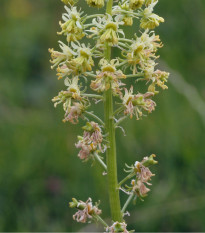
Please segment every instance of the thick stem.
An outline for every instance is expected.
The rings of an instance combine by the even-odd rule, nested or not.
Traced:
[[[119,193],[117,175],[117,170],[116,151],[115,130],[113,115],[113,105],[112,94],[112,90],[111,88],[105,92],[105,102],[104,106],[105,110],[105,128],[108,135],[107,139],[109,143],[107,150],[107,163],[108,183],[109,195],[111,212],[112,220],[121,222],[122,221],[122,217],[120,203]]]
[[[106,92],[105,90],[104,99],[105,123],[105,127],[107,134],[108,134],[107,139],[109,143],[107,150],[106,158],[107,162],[108,184],[109,196],[111,212],[112,220],[122,222],[123,218],[122,217],[120,202],[119,191],[118,187],[117,170],[116,150],[115,131],[113,112],[113,98],[111,84],[110,82],[110,87]],[[107,44],[105,48],[105,58],[109,61],[111,58],[111,47]],[[112,11],[113,0],[109,0],[107,3],[107,8],[106,13],[111,15]]]

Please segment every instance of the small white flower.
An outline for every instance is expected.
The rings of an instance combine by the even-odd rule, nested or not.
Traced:
[[[62,15],[62,19],[64,20],[64,23],[60,22],[60,24],[62,31],[57,34],[61,35],[63,35],[62,34],[67,36],[67,40],[68,42],[72,41],[76,41],[82,39],[85,35],[85,33],[83,31],[83,25],[82,21],[81,16],[83,13],[84,12],[78,12],[76,7],[74,7],[68,8],[66,5],[65,8],[67,12]]]
[[[75,99],[80,99],[80,89],[78,83],[78,78],[77,76],[72,79],[70,79],[67,77],[64,82],[65,86],[69,87],[67,89],[68,92],[72,93],[72,98]]]
[[[137,160],[134,165],[135,168],[138,168],[140,164],[139,160],[138,162]]]
[[[120,4],[113,7],[113,8],[112,14],[117,16],[116,17],[115,19],[120,22],[121,20],[124,24],[124,25],[128,26],[132,26],[133,24],[133,18],[137,18],[136,17],[133,13],[133,11],[130,7],[128,3],[129,2],[125,2],[122,4]]]
[[[156,5],[158,1],[154,2],[154,0],[148,7],[144,9],[141,13],[142,18],[140,22],[141,22],[140,27],[144,29],[155,29],[153,28],[158,27],[161,22],[164,22],[164,19],[161,17],[153,13],[153,9],[155,5]]]
[[[99,44],[103,44],[106,42],[108,42],[110,46],[117,45],[118,43],[119,35],[121,34],[124,38],[124,33],[122,29],[119,29],[119,25],[123,25],[124,23],[125,22],[120,22],[118,18],[113,19],[111,15],[107,15],[104,17],[98,17],[93,19],[92,24],[95,26],[89,29],[91,30],[87,30],[87,32],[91,33],[91,37],[98,39]]]
[[[50,54],[51,52],[51,58],[53,59],[49,61],[54,65],[50,67],[52,68],[52,69],[57,66],[60,65],[66,64],[65,63],[65,62],[71,59],[73,55],[72,52],[72,51],[68,46],[63,43],[64,42],[59,41],[59,47],[61,48],[61,52],[57,51],[54,51],[54,49],[49,49]]]

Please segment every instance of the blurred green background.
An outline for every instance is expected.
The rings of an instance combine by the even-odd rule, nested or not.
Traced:
[[[82,163],[77,157],[78,152],[75,148],[76,137],[81,132],[80,125],[62,124],[63,112],[61,107],[54,109],[51,100],[63,87],[63,82],[57,81],[54,71],[50,71],[48,48],[57,48],[57,41],[59,37],[55,34],[59,29],[58,23],[64,10],[60,0],[0,0],[0,231],[93,231],[97,231],[93,225],[86,226],[82,224],[78,224],[72,220],[73,210],[68,208],[68,203],[73,196],[84,201],[91,196],[95,201],[100,200],[103,211],[103,217],[107,218],[109,214],[109,209],[106,182],[106,177],[102,176],[102,170],[96,165]],[[117,132],[119,171],[119,180],[125,175],[123,171],[124,163],[131,164],[135,161],[153,153],[157,154],[159,163],[154,169],[156,175],[153,179],[152,191],[143,203],[138,201],[136,205],[130,208],[131,216],[126,218],[130,228],[139,231],[205,231],[205,109],[205,0],[161,0],[156,9],[157,13],[164,17],[167,21],[156,30],[165,45],[159,52],[161,56],[160,67],[172,73],[169,84],[169,90],[161,93],[156,98],[157,106],[156,111],[141,121],[131,120],[124,124],[127,134],[126,139],[119,130]],[[80,4],[83,9],[87,9],[84,0],[80,0]],[[124,201],[126,197],[123,193],[122,200]],[[131,33],[139,29],[135,27]],[[99,103],[97,111],[102,107]]]

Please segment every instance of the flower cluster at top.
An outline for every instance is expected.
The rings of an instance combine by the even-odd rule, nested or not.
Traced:
[[[77,124],[79,117],[86,119],[85,115],[91,104],[91,100],[103,100],[102,93],[111,88],[114,96],[118,97],[121,105],[120,111],[116,113],[131,117],[135,116],[138,119],[154,110],[156,105],[153,98],[159,91],[158,88],[167,89],[166,84],[169,74],[163,71],[156,69],[157,50],[162,47],[159,37],[152,30],[165,20],[153,12],[158,0],[126,0],[116,1],[112,9],[112,15],[102,14],[87,15],[77,7],[77,0],[61,0],[65,5],[65,11],[60,22],[61,31],[57,34],[65,36],[65,42],[59,41],[60,50],[49,49],[51,56],[52,69],[56,68],[58,79],[64,78],[65,90],[60,91],[58,95],[52,99],[56,106],[62,102],[65,113],[64,122],[68,121]],[[132,26],[135,20],[140,20],[140,32],[131,39],[126,38],[123,30],[125,26]],[[119,50],[120,56],[109,61],[104,58],[104,51],[107,44]],[[105,3],[104,0],[85,0],[89,6],[99,8],[104,7]],[[147,86],[147,92],[142,93],[137,90],[138,83],[134,81],[144,81]],[[130,88],[126,86],[126,79],[133,79],[133,84]],[[94,94],[86,94],[85,92],[87,87],[90,87]],[[85,38],[90,39],[90,44],[86,44]]]

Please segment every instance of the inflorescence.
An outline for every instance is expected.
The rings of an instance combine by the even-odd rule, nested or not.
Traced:
[[[54,106],[62,104],[65,113],[63,122],[70,122],[74,124],[78,123],[80,118],[86,121],[83,131],[83,135],[78,137],[76,144],[76,148],[80,149],[78,156],[81,160],[86,161],[91,159],[100,162],[106,174],[106,166],[103,160],[103,154],[109,146],[109,141],[106,141],[106,133],[104,130],[104,122],[90,110],[93,103],[104,101],[104,92],[110,89],[117,102],[117,107],[113,116],[116,122],[116,128],[125,119],[134,117],[138,120],[155,110],[156,105],[154,98],[159,92],[160,88],[163,90],[167,89],[166,83],[168,79],[169,73],[157,69],[158,49],[163,46],[158,35],[152,30],[165,20],[153,12],[158,0],[124,0],[114,1],[112,9],[112,14],[100,14],[86,15],[81,9],[77,7],[78,0],[61,0],[65,5],[65,13],[63,13],[60,25],[61,31],[57,34],[65,36],[65,42],[59,41],[60,52],[50,48],[52,69],[56,69],[58,79],[64,79],[65,89],[59,92],[57,96],[53,98]],[[154,154],[149,157],[145,157],[141,162],[137,162],[128,169],[129,174],[123,181],[119,183],[119,188],[129,195],[143,199],[150,190],[147,186],[151,186],[150,181],[153,175],[149,167],[157,163],[154,159]],[[90,197],[87,202],[78,201],[74,198],[70,206],[79,210],[73,217],[76,221],[84,223],[93,219],[99,221],[104,221],[98,217],[102,211],[98,209],[98,205],[93,205]],[[131,27],[135,21],[139,21],[139,33],[134,35],[132,39],[127,39],[124,30],[125,26]],[[107,232],[127,232],[125,223],[114,222],[110,227],[104,223]],[[114,58],[109,61],[105,58],[104,52],[106,49],[106,44],[118,50],[119,57]],[[105,0],[85,0],[90,7],[101,8],[105,6]],[[144,82],[147,90],[146,92],[140,92],[138,82]],[[121,185],[129,179],[131,179],[131,186],[126,185],[123,187]],[[132,86],[127,86],[126,82],[129,78],[133,80]],[[86,43],[89,38],[90,43]]]

